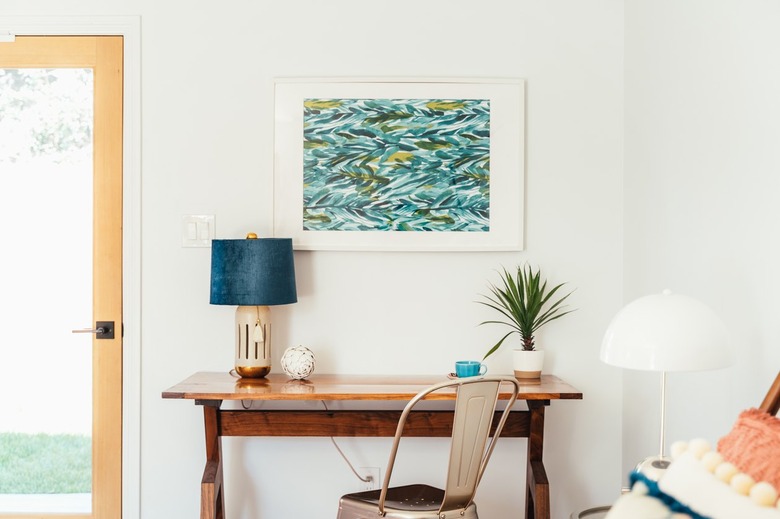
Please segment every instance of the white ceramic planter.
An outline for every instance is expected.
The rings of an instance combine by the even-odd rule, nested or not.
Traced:
[[[541,376],[544,358],[544,351],[538,350],[525,351],[520,349],[515,349],[513,352],[513,360],[514,376],[519,379],[539,379]]]

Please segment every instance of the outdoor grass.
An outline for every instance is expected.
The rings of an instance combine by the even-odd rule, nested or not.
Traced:
[[[80,435],[58,434],[54,435],[44,434],[0,433],[0,494],[43,494],[66,493],[91,493],[91,438]]]

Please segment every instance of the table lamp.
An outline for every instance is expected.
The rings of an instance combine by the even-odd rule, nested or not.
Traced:
[[[665,455],[665,389],[667,372],[708,370],[725,367],[733,363],[731,351],[728,347],[727,334],[724,324],[710,308],[696,299],[666,290],[662,294],[648,295],[631,302],[618,312],[609,325],[602,343],[600,357],[603,362],[622,368],[661,372],[660,455],[647,458],[638,464],[636,469],[651,479],[658,480],[671,461]]]
[[[236,312],[236,322],[235,371],[240,377],[257,378],[265,377],[271,370],[271,314],[269,306],[295,303],[297,299],[295,280],[292,240],[288,238],[266,238],[258,239],[256,234],[250,232],[245,239],[212,240],[210,303],[220,305],[238,305]]]

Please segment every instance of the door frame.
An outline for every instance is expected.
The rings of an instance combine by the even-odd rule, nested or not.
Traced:
[[[124,36],[123,164],[123,235],[122,239],[123,255],[123,320],[124,328],[123,351],[122,478],[122,518],[127,519],[140,518],[141,357],[141,151],[141,96],[140,65],[141,47],[140,16],[0,16],[0,35],[58,36],[99,35]]]

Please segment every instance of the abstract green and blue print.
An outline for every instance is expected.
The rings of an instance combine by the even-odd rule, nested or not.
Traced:
[[[489,232],[490,226],[490,101],[486,99],[305,99],[303,125],[303,230],[322,231],[414,231]]]

